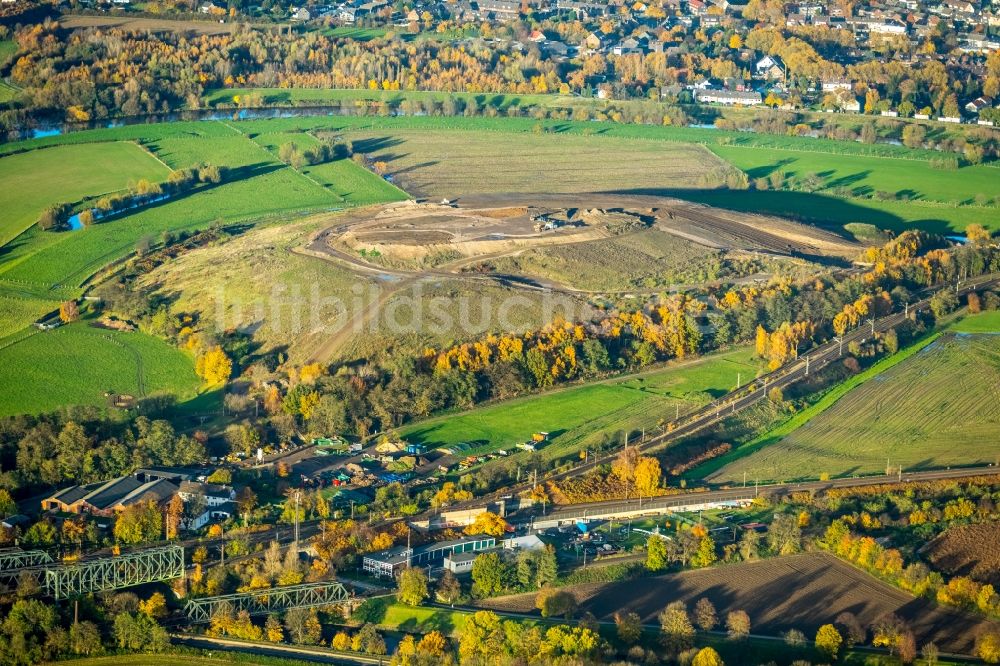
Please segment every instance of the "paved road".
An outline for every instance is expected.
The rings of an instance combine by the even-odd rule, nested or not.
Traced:
[[[887,331],[903,322],[909,314],[928,308],[930,295],[939,288],[924,290],[926,297],[909,305],[906,309],[869,322],[845,334],[841,340],[834,340],[810,350],[801,357],[771,373],[755,379],[704,407],[668,424],[666,432],[639,442],[636,446],[640,452],[651,451],[697,433],[767,398],[767,393],[773,388],[785,388],[842,357],[843,351],[853,342],[863,342],[874,333]],[[617,452],[595,457],[568,470],[544,476],[545,480],[558,480],[584,474],[613,459]],[[452,509],[481,505],[486,501],[528,490],[530,485],[526,483],[505,488],[489,496],[450,507]],[[964,283],[956,293],[963,295],[975,290],[995,285],[1000,281],[1000,274],[992,274]]]

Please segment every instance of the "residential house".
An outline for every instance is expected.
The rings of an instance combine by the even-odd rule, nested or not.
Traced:
[[[992,38],[987,35],[974,33],[958,34],[959,47],[964,51],[969,52],[988,53],[1000,49],[1000,39]]]
[[[577,19],[582,21],[607,15],[609,12],[608,4],[604,3],[591,2],[582,0],[556,0],[556,11],[571,11],[575,14]]]
[[[785,67],[783,61],[777,56],[771,55],[767,55],[755,62],[753,71],[755,77],[767,80],[773,80],[784,79],[785,75]]]
[[[853,87],[852,81],[845,79],[829,79],[822,82],[822,92],[834,92],[840,90],[845,90],[850,91]]]
[[[954,12],[971,16],[975,14],[977,10],[975,5],[967,0],[942,0],[941,5]]]
[[[639,53],[643,52],[639,47],[639,42],[635,39],[630,37],[614,45],[611,50],[612,54],[617,56]]]
[[[992,107],[993,101],[991,97],[980,96],[965,105],[965,110],[969,113],[974,114],[978,114],[981,110]]]
[[[598,51],[602,49],[605,45],[603,36],[591,31],[583,41],[583,45],[589,50]]]
[[[701,0],[688,0],[688,11],[691,15],[698,16],[705,16],[708,11],[708,5]]]
[[[236,497],[235,489],[225,485],[199,482],[185,481],[179,485],[178,493],[184,501],[204,500],[205,505],[210,509],[220,508],[232,503]]]
[[[898,35],[904,35],[908,33],[908,26],[899,20],[893,19],[871,22],[868,26],[870,32],[881,34]]]

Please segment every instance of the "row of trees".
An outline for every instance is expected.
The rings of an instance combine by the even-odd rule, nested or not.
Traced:
[[[134,33],[118,28],[74,33],[61,40],[55,23],[23,27],[15,36],[20,52],[11,73],[34,109],[56,109],[77,122],[119,114],[153,113],[181,107],[200,108],[203,90],[220,87],[361,88],[388,90],[430,90],[507,93],[586,92],[609,75],[616,95],[645,98],[665,87],[705,76],[734,81],[745,79],[754,60],[765,52],[783,57],[793,91],[792,101],[820,79],[849,77],[858,83],[854,94],[866,98],[866,112],[875,113],[890,107],[917,110],[927,107],[946,115],[957,111],[956,89],[971,98],[997,87],[1000,76],[999,58],[986,58],[986,80],[953,72],[934,57],[908,67],[892,59],[871,59],[847,68],[820,53],[843,32],[759,26],[742,35],[729,26],[691,31],[679,24],[662,35],[663,42],[677,49],[659,53],[607,56],[596,54],[568,62],[548,57],[530,42],[524,50],[475,38],[462,46],[433,38],[405,43],[394,33],[364,42],[330,37],[318,31],[293,36],[243,28],[233,34],[194,37],[171,33]],[[541,24],[478,28],[483,35],[500,33],[512,38],[538,27],[572,44],[582,43],[594,25],[562,19]],[[655,123],[684,124],[686,115],[676,107],[668,114],[658,111]],[[477,113],[452,99],[441,107],[445,115]],[[260,105],[265,101],[252,92],[233,101],[240,106]],[[992,153],[991,139],[981,144]]]
[[[152,182],[146,179],[141,179],[124,191],[106,195],[96,200],[92,207],[84,208],[79,214],[78,219],[81,226],[87,229],[98,220],[109,217],[123,211],[144,205],[165,196],[176,196],[188,191],[199,184],[219,184],[225,176],[225,168],[207,164],[195,168],[182,169],[173,171],[164,183]],[[43,210],[36,222],[39,228],[46,231],[64,230],[72,212],[72,205],[60,203],[48,207]]]

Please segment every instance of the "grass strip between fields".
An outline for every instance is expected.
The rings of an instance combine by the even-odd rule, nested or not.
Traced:
[[[852,390],[916,354],[936,340],[942,335],[942,331],[937,331],[922,338],[913,344],[888,357],[881,359],[869,368],[828,390],[815,402],[768,431],[727,454],[712,460],[701,466],[697,467],[686,476],[690,478],[704,478],[731,463],[779,441],[828,409]]]

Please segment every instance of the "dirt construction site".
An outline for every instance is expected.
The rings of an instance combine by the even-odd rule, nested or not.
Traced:
[[[530,248],[588,242],[655,228],[681,239],[718,250],[738,251],[847,262],[859,253],[858,245],[832,233],[776,217],[743,214],[672,199],[634,195],[579,195],[501,194],[483,195],[454,202],[407,202],[358,211],[339,220],[340,224],[324,237],[330,248],[361,258],[382,268],[459,267],[483,258],[509,255]]]
[[[575,299],[654,296],[663,292],[661,287],[631,288],[624,290],[596,290],[576,285],[576,274],[542,275],[528,271],[492,269],[490,262],[548,248],[598,248],[603,244],[655,231],[671,245],[702,248],[707,252],[741,254],[847,267],[859,254],[862,247],[835,234],[780,218],[725,211],[675,199],[641,195],[595,194],[493,194],[470,196],[457,201],[409,201],[335,213],[329,223],[310,235],[305,245],[294,252],[335,263],[362,277],[374,278],[381,284],[380,298],[365,311],[355,314],[344,328],[324,343],[313,355],[313,360],[326,361],[349,340],[351,331],[372,318],[396,294],[420,282],[456,281],[471,286],[486,283],[506,289],[563,294]],[[747,278],[766,281],[768,274]]]

